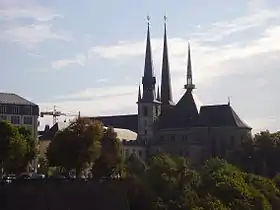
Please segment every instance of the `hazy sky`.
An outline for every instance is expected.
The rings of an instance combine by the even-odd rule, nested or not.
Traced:
[[[280,2],[276,0],[237,0],[233,1],[215,0],[208,1],[204,0],[143,0],[139,1],[133,0],[104,1],[88,0],[75,1],[63,0],[0,0],[0,71],[1,75],[0,91],[14,92],[39,104],[42,111],[51,110],[54,104],[59,110],[68,114],[75,114],[80,110],[82,115],[99,115],[136,113],[137,87],[143,74],[145,43],[147,26],[146,19],[148,13],[151,18],[151,31],[154,65],[157,77],[160,78],[163,39],[163,17],[166,13],[168,20],[167,26],[169,42],[169,51],[173,93],[176,102],[182,96],[186,69],[187,41],[191,42],[193,73],[197,89],[195,91],[196,101],[201,105],[226,103],[230,95],[233,108],[247,123],[253,127],[255,132],[263,129],[278,130],[280,125],[280,120],[278,88],[280,73]],[[52,118],[44,118],[41,124],[50,123]]]

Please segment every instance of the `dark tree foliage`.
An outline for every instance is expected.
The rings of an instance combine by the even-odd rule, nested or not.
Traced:
[[[10,173],[19,173],[25,171],[28,164],[35,158],[36,154],[36,144],[35,139],[33,139],[30,131],[24,127],[14,127],[11,123],[4,121],[0,121],[0,158],[1,168],[3,168],[5,172]]]
[[[102,139],[101,140],[101,153],[100,157],[96,160],[92,168],[92,173],[94,178],[97,179],[104,177],[109,178],[113,176],[122,176],[123,170],[123,159],[121,149],[121,145],[120,141],[117,137],[117,133],[115,132],[113,128],[106,128],[108,129],[104,129],[104,134]]]
[[[248,138],[237,148],[228,156],[228,161],[236,165],[246,171],[271,178],[275,176],[280,170],[280,165],[278,164],[280,157],[280,132],[272,133],[268,131],[263,131],[255,135],[253,139]]]
[[[71,122],[69,126],[63,130],[57,133],[55,137],[50,144],[47,151],[47,155],[48,161],[50,166],[56,166],[66,171],[75,170],[78,176],[82,170],[86,168],[99,157],[100,151],[100,140],[103,135],[103,127],[101,123],[97,121],[93,121],[89,119],[83,118],[79,118]]]

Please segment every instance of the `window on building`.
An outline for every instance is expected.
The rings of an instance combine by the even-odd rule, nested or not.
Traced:
[[[19,112],[19,106],[13,106],[12,109],[12,113],[14,114],[18,114]]]
[[[144,116],[148,116],[148,108],[149,107],[145,106],[143,108],[143,114]]]
[[[146,136],[147,134],[147,130],[144,130],[145,134]]]
[[[30,106],[27,106],[23,107],[22,111],[23,109],[23,114],[26,115],[31,115],[32,113],[32,107]]]
[[[20,123],[20,116],[11,116],[11,123],[17,125],[21,124]]]
[[[7,120],[7,116],[0,116],[0,120]]]
[[[164,141],[164,136],[161,135],[160,137],[160,141]]]
[[[173,141],[175,140],[175,136],[173,135],[172,134],[170,138],[172,142]]]
[[[0,105],[0,113],[1,113],[5,114],[6,112],[6,105]]]
[[[24,120],[24,124],[28,125],[32,125],[32,117],[30,116],[25,116],[23,120]]]
[[[143,154],[141,150],[139,150],[138,153],[139,157],[142,157]]]
[[[182,141],[187,141],[187,135],[183,135],[182,137]]]

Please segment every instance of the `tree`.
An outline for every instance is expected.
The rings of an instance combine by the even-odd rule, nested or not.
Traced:
[[[50,166],[56,166],[67,171],[75,169],[77,177],[81,172],[81,171],[87,167],[99,157],[100,151],[100,140],[103,135],[103,126],[100,122],[91,120],[86,118],[79,118],[71,122],[69,126],[63,130],[57,133],[55,137],[50,144],[47,153],[47,158]]]
[[[132,153],[129,158],[125,161],[126,168],[128,175],[133,176],[140,176],[144,174],[147,168],[147,166],[143,160],[136,155],[137,154]]]
[[[6,121],[0,121],[0,160],[3,165],[4,160],[5,160],[8,153],[9,147],[9,143],[11,138],[17,135],[17,130],[12,125],[12,124]]]
[[[99,158],[96,161],[93,166],[92,171],[93,176],[98,179],[102,177],[106,177],[109,178],[112,176],[117,175],[122,175],[123,171],[123,159],[121,149],[121,145],[120,141],[117,137],[117,133],[115,132],[113,128],[108,128],[104,130],[104,135],[102,139],[101,140],[101,154]]]
[[[190,209],[195,206],[199,199],[197,194],[195,191],[196,187],[200,182],[199,176],[197,172],[189,167],[185,158],[171,157],[165,154],[160,154],[160,155],[152,157],[150,164],[146,173],[146,184],[155,195],[158,199],[155,201],[160,209]]]
[[[26,162],[25,161],[25,157],[27,153],[27,144],[25,140],[22,136],[18,135],[15,136],[9,139],[9,143],[7,155],[5,159],[4,160],[4,169],[6,172],[13,173],[17,174],[23,171],[24,171],[24,167],[23,167]]]
[[[34,160],[36,157],[38,152],[37,148],[36,141],[32,136],[32,134],[30,130],[23,126],[22,126],[18,128],[19,133],[25,140],[27,144],[27,151],[22,161],[24,169],[32,160]]]

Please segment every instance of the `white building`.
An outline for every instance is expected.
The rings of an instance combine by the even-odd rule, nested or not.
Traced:
[[[0,93],[0,120],[5,120],[9,121],[15,126],[24,126],[28,128],[32,133],[33,137],[37,140],[38,132],[38,128],[39,106],[13,93]]]

